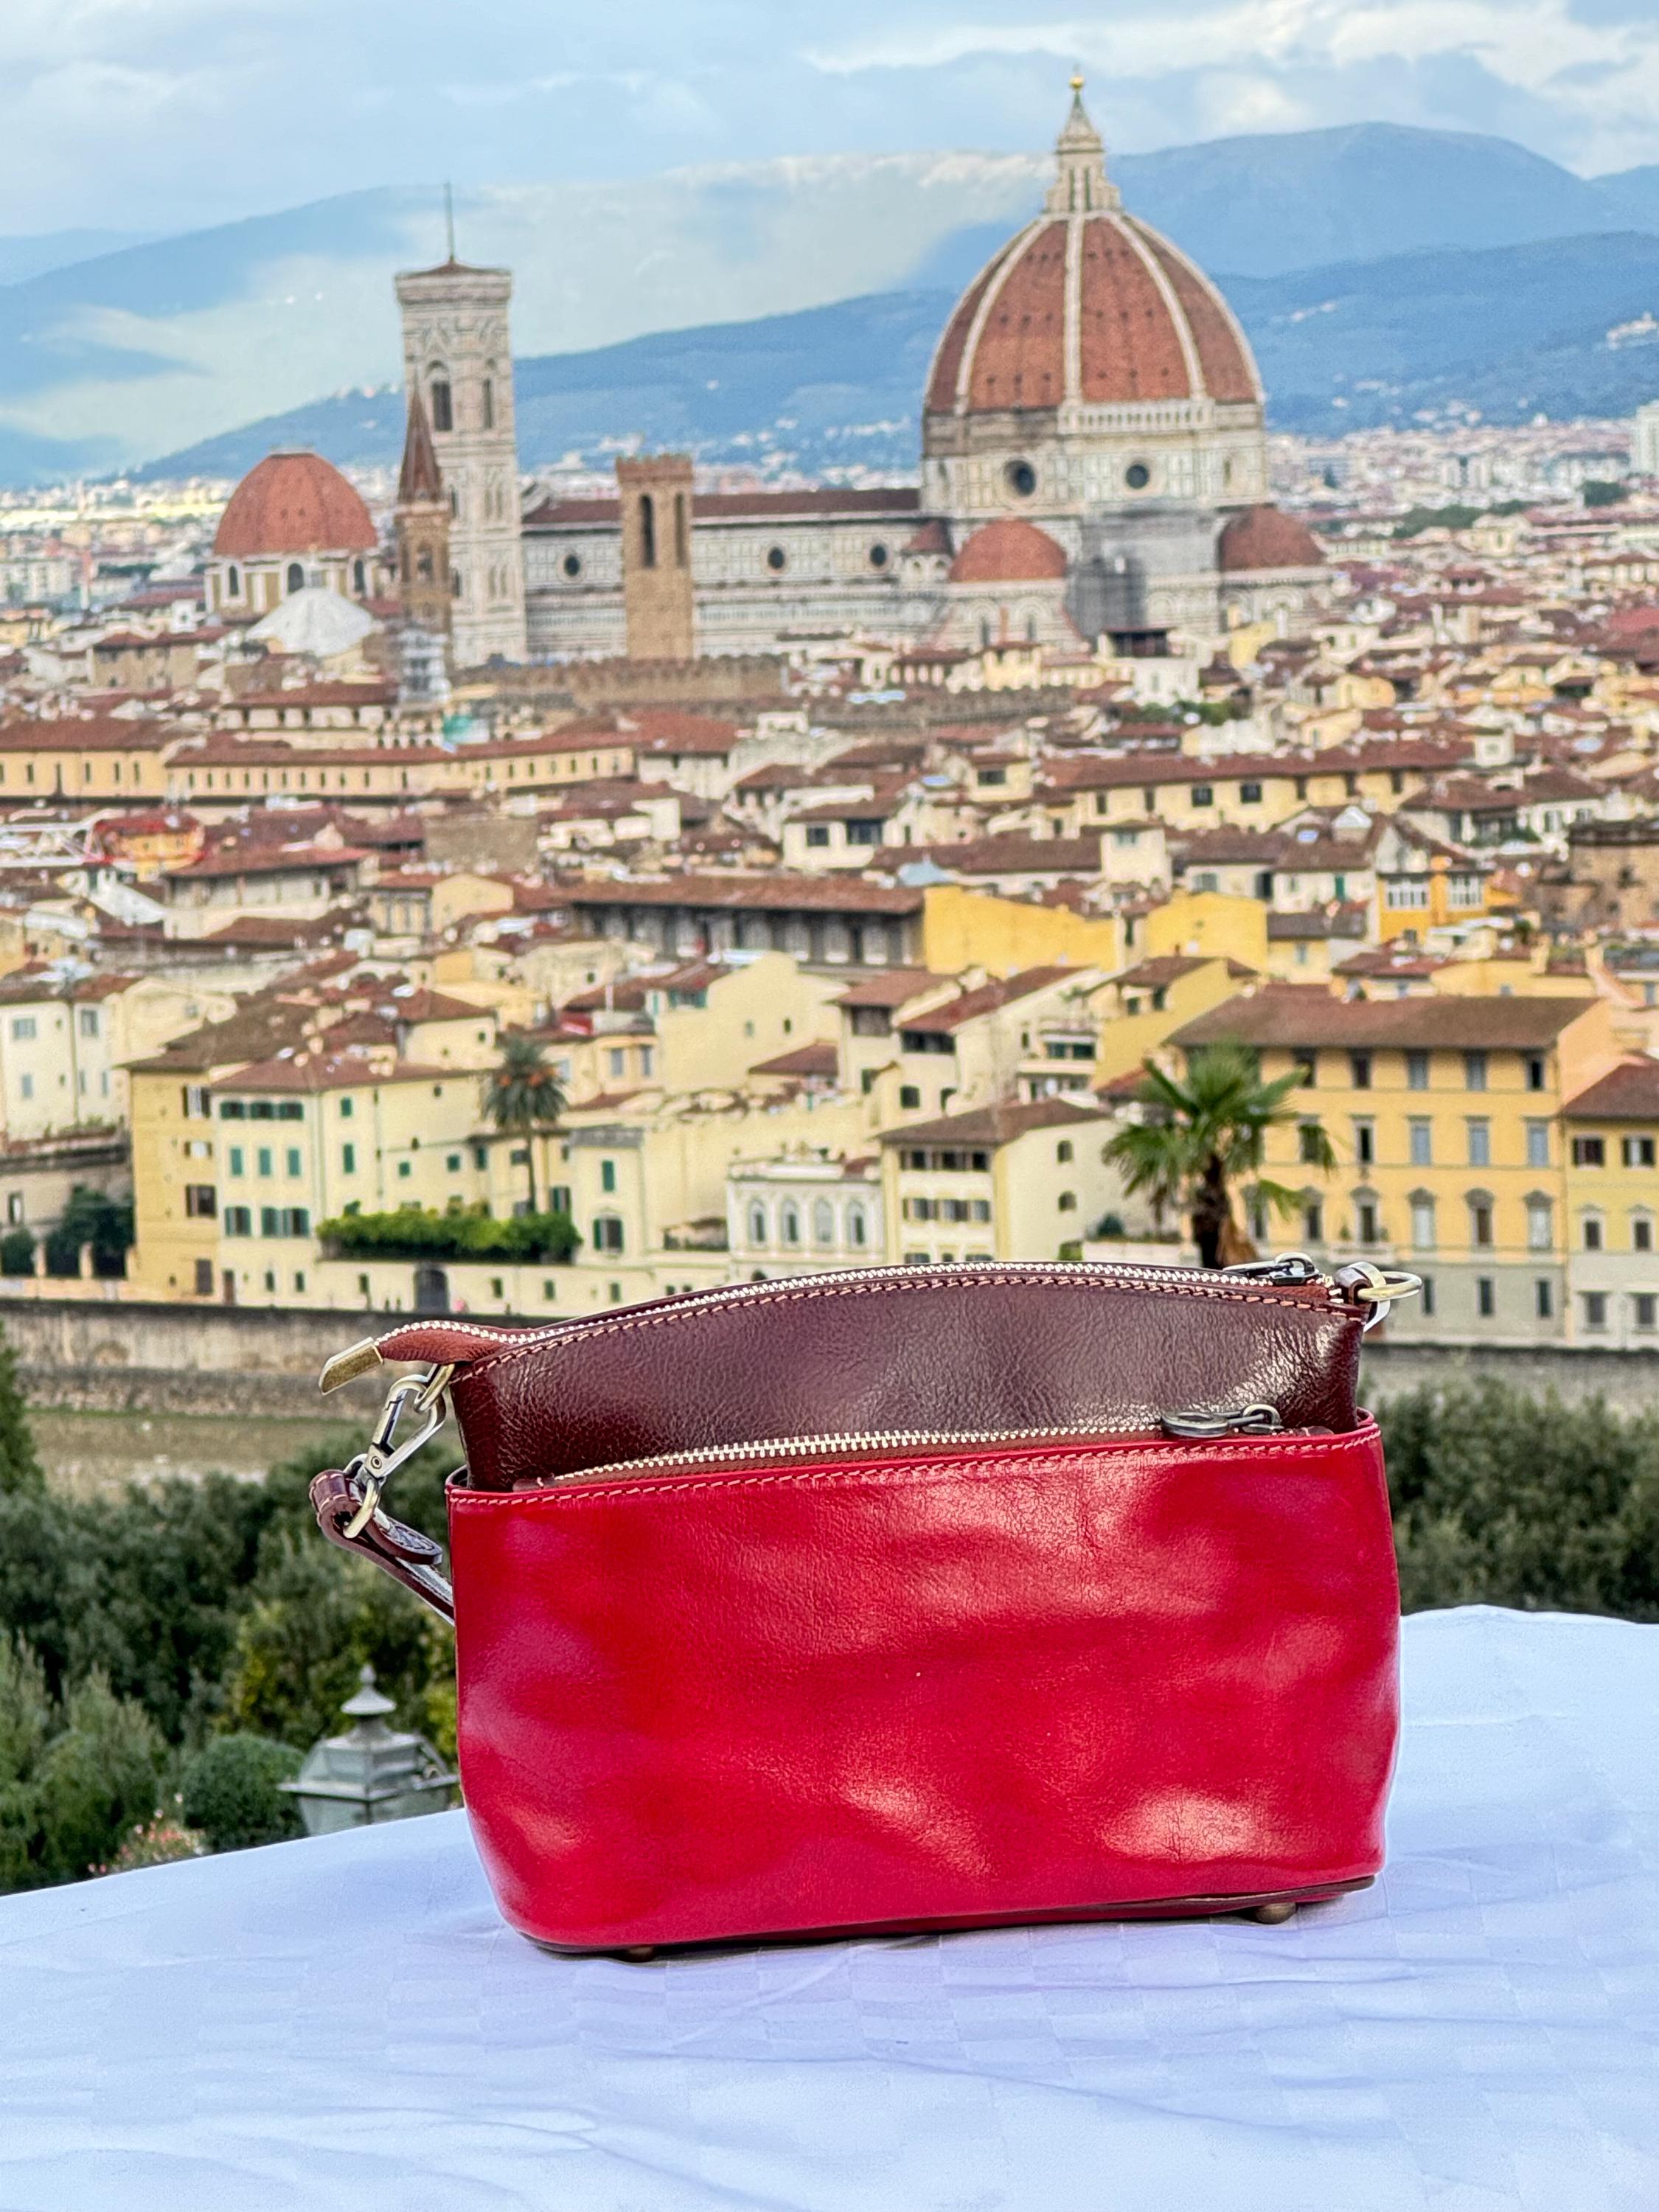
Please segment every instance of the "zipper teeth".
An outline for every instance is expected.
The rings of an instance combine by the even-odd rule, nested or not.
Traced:
[[[841,1433],[808,1437],[764,1440],[667,1452],[565,1473],[544,1479],[537,1487],[659,1470],[670,1467],[701,1467],[731,1461],[795,1460],[828,1456],[837,1452],[926,1449],[939,1446],[969,1449],[990,1445],[1063,1440],[1084,1444],[1142,1437],[1161,1442],[1179,1441],[1159,1437],[1154,1427],[1080,1431],[1074,1425],[1048,1425],[969,1433],[915,1430]]]
[[[681,1310],[702,1310],[739,1301],[765,1302],[766,1295],[830,1279],[844,1284],[885,1279],[896,1282],[985,1280],[1029,1274],[1073,1276],[1145,1285],[1153,1290],[1168,1290],[1178,1282],[1203,1295],[1219,1297],[1258,1296],[1262,1290],[1322,1289],[1334,1298],[1337,1294],[1329,1279],[1316,1272],[1302,1282],[1275,1284],[1265,1277],[1228,1277],[1224,1272],[1148,1263],[1002,1261],[939,1268],[891,1267],[821,1271],[812,1274],[769,1279],[767,1282],[730,1285],[683,1295],[676,1303]],[[599,1316],[558,1323],[537,1330],[498,1329],[469,1322],[461,1324],[467,1333],[491,1344],[519,1347],[574,1336],[586,1328],[604,1327],[608,1316]],[[453,1328],[453,1322],[438,1322],[437,1326]]]

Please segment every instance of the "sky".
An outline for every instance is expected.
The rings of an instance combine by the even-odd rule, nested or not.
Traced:
[[[1587,175],[1659,161],[1659,0],[1127,0],[1069,11],[1034,0],[0,0],[0,143],[6,148],[0,231],[13,235],[80,226],[150,233],[189,228],[386,183],[491,183],[629,175],[800,153],[956,148],[1036,151],[1051,143],[1069,69],[1086,70],[1091,107],[1111,145],[1131,151],[1231,135],[1379,119],[1505,135]]]

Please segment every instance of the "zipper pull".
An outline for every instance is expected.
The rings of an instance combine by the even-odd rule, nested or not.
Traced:
[[[1284,1431],[1285,1424],[1278,1410],[1268,1403],[1256,1402],[1236,1410],[1215,1412],[1197,1407],[1162,1413],[1159,1425],[1165,1436],[1180,1440],[1216,1440],[1240,1435],[1268,1436]]]
[[[1218,1271],[1225,1276],[1255,1279],[1274,1286],[1299,1287],[1326,1280],[1310,1255],[1302,1251],[1291,1251],[1268,1259],[1231,1265]]]

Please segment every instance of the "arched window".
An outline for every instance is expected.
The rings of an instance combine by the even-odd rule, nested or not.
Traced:
[[[763,1247],[768,1243],[768,1219],[766,1207],[762,1202],[757,1201],[750,1204],[748,1213],[749,1242],[755,1246]]]
[[[641,567],[647,568],[655,568],[657,561],[656,536],[654,503],[652,495],[643,492],[639,497],[638,515]]]
[[[354,562],[352,570],[353,587],[357,595],[365,595],[367,589],[367,574],[365,562],[360,557]]]
[[[788,1201],[782,1206],[781,1218],[781,1241],[785,1245],[796,1246],[800,1243],[800,1221],[799,1209],[793,1201]]]
[[[1525,1200],[1528,1249],[1534,1252],[1548,1252],[1553,1249],[1553,1223],[1552,1200],[1543,1193],[1532,1193]]]
[[[452,391],[447,369],[434,368],[430,373],[429,392],[431,423],[434,432],[447,433],[453,429],[453,416]]]
[[[422,581],[429,582],[433,580],[434,572],[433,554],[430,548],[422,546],[417,552],[416,562],[416,574]]]
[[[848,1207],[847,1214],[847,1239],[850,1245],[861,1248],[866,1244],[866,1217],[862,1205],[854,1204]]]
[[[1469,1242],[1472,1247],[1491,1249],[1494,1244],[1493,1202],[1491,1194],[1481,1190],[1468,1193],[1467,1201],[1469,1217]]]
[[[1413,1192],[1408,1200],[1413,1248],[1420,1251],[1433,1250],[1437,1241],[1436,1204],[1432,1193],[1419,1189]]]
[[[1060,1194],[1058,1200],[1058,1210],[1064,1212],[1072,1212],[1077,1210],[1078,1200],[1075,1192],[1066,1191]]]
[[[826,1199],[819,1199],[813,1206],[813,1231],[815,1242],[820,1245],[831,1245],[835,1240],[835,1219],[833,1205]]]
[[[686,498],[683,492],[677,492],[674,500],[674,533],[676,565],[683,569],[689,566],[690,558],[689,519]]]
[[[482,428],[491,431],[495,426],[495,397],[493,375],[487,372],[482,381],[481,392],[481,410]]]
[[[290,593],[296,592],[303,587],[305,580],[303,565],[297,562],[293,562],[288,565],[285,576],[286,590]]]
[[[1601,1213],[1587,1211],[1581,1215],[1581,1231],[1583,1249],[1588,1252],[1597,1252],[1605,1249],[1604,1224]]]
[[[453,599],[459,599],[463,596],[463,580],[461,573],[458,568],[451,570],[451,587]]]
[[[228,596],[234,599],[241,596],[241,581],[240,568],[234,563],[229,565],[226,573],[226,586]]]
[[[1062,1164],[1071,1163],[1074,1158],[1072,1140],[1060,1140],[1056,1146],[1056,1162]]]

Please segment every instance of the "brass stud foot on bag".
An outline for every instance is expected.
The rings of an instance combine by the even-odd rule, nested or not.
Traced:
[[[632,1963],[652,1963],[657,1957],[657,1948],[653,1945],[626,1948],[620,1954],[624,1960]]]
[[[1256,1923],[1270,1925],[1278,1925],[1288,1922],[1295,1916],[1297,1906],[1294,1901],[1277,1901],[1265,1904],[1251,1910],[1247,1917]]]

